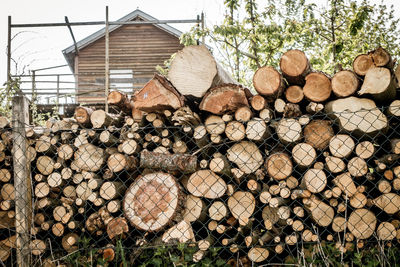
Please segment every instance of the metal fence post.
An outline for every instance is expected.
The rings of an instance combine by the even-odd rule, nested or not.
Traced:
[[[26,126],[29,125],[29,106],[27,98],[23,96],[15,96],[13,99],[12,121],[13,131],[13,145],[12,152],[13,158],[14,176],[15,198],[15,217],[17,251],[17,262],[18,266],[29,267],[31,258],[29,246],[30,244],[30,230],[32,215],[32,202],[31,179],[30,166],[27,157],[27,141],[25,134]]]

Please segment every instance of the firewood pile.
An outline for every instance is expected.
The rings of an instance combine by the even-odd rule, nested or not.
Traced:
[[[400,207],[400,100],[396,100],[397,81],[394,61],[385,49],[381,48],[355,57],[352,70],[341,70],[331,77],[312,68],[304,52],[292,49],[282,55],[279,70],[267,65],[256,71],[253,78],[255,93],[235,82],[218,64],[205,46],[189,46],[178,52],[171,64],[168,77],[157,75],[129,99],[123,92],[113,91],[108,96],[108,102],[119,112],[111,113],[82,106],[76,108],[74,117],[47,121],[45,126],[32,126],[25,132],[29,142],[26,158],[31,162],[32,190],[34,207],[31,248],[33,256],[50,257],[50,248],[67,254],[79,249],[81,239],[85,236],[112,262],[116,240],[121,240],[126,247],[132,249],[131,258],[133,262],[142,248],[166,244],[187,243],[198,248],[192,259],[200,262],[212,247],[223,248],[219,251],[232,265],[257,263],[282,261],[296,254],[300,243],[332,242],[343,251],[362,248],[367,242],[380,240],[390,245],[400,241],[400,222],[398,218]],[[0,208],[1,228],[10,229],[13,223],[14,186],[12,180],[12,136],[6,119],[2,118],[0,150]],[[16,236],[10,235],[0,242],[0,260],[7,261]]]

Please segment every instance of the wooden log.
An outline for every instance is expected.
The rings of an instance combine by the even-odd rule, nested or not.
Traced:
[[[291,85],[293,86],[290,86],[286,89],[285,94],[286,99],[288,102],[296,104],[301,102],[303,100],[304,96],[303,89],[299,86],[295,85]]]
[[[387,115],[392,116],[399,117],[400,115],[400,100],[395,100],[392,102],[391,103],[386,111]],[[400,71],[400,68],[398,68],[399,69]]]
[[[367,203],[367,198],[364,194],[357,192],[351,197],[349,202],[351,207],[356,208],[363,208]]]
[[[257,142],[258,141],[263,141],[270,136],[270,132],[268,127],[264,121],[259,118],[255,118],[247,122],[246,133],[247,139]]]
[[[99,193],[102,198],[106,200],[111,200],[119,197],[123,195],[123,193],[125,190],[125,185],[123,184],[124,183],[112,181],[114,182],[106,181],[108,182],[104,182],[100,188]]]
[[[92,124],[93,128],[100,128],[107,127],[113,125],[114,125],[118,126],[122,121],[122,117],[118,115],[109,113],[107,113],[103,110],[95,110],[90,116],[90,120]]]
[[[251,99],[250,103],[252,108],[257,111],[260,111],[267,107],[267,102],[265,98],[263,96],[259,95],[254,95]]]
[[[184,99],[166,78],[160,75],[155,74],[153,78],[148,82],[144,86],[144,87],[135,93],[132,99],[133,99],[134,107],[140,110],[147,112],[155,112],[167,109],[171,109],[175,110],[181,108],[184,104]]]
[[[126,191],[123,201],[123,209],[125,217],[129,220],[132,225],[137,228],[146,231],[158,231],[167,225],[174,218],[179,207],[180,197],[180,190],[175,178],[171,175],[165,173],[157,172],[144,175],[137,178]]]
[[[265,261],[268,258],[269,254],[269,250],[265,248],[257,247],[253,247],[248,251],[247,255],[250,260],[251,261],[257,263]]]
[[[311,70],[311,66],[304,52],[296,49],[292,49],[294,50],[289,50],[283,54],[280,60],[280,68],[284,76],[289,83],[289,84],[300,85],[304,85],[306,76]]]
[[[235,115],[234,116],[237,121],[242,122],[248,122],[251,118],[253,114],[252,113],[251,109],[247,106],[241,106],[235,111]]]
[[[1,188],[0,193],[2,200],[15,200],[15,189],[14,185],[10,183],[5,183],[7,184],[3,184],[3,186]]]
[[[373,156],[375,152],[375,149],[374,144],[368,141],[363,141],[356,145],[355,151],[358,157],[363,159],[367,159]]]
[[[360,177],[366,175],[368,171],[368,168],[367,164],[364,159],[363,159],[359,157],[355,157],[351,159],[350,159],[347,165],[347,168],[350,174],[355,177]]]
[[[230,165],[228,161],[225,156],[220,156],[222,157],[215,157],[210,161],[209,166],[210,170],[214,172],[219,174],[230,175],[231,171]]]
[[[210,88],[204,96],[199,106],[200,110],[203,110],[217,115],[221,115],[228,112],[232,112],[236,111],[239,107],[244,106],[248,106],[249,104],[246,96],[249,94],[248,89],[244,88],[240,85],[232,84],[223,84],[216,87]]]
[[[300,106],[298,104],[288,103],[284,106],[283,117],[288,118],[296,117],[294,118],[301,117],[302,113],[300,109]]]
[[[128,156],[124,154],[120,153],[113,153],[108,157],[107,161],[107,165],[109,169],[113,172],[119,172],[123,170],[127,170],[128,171],[133,169],[137,167],[138,163],[138,159],[133,156]]]
[[[344,70],[336,73],[333,77],[331,82],[332,84],[332,90],[334,94],[338,97],[347,97],[352,95],[356,92],[360,85],[360,82],[357,76],[354,72],[348,70]]]
[[[381,195],[373,200],[372,203],[376,206],[384,211],[389,214],[393,214],[397,213],[400,209],[400,196],[394,193],[387,193]]]
[[[377,228],[376,232],[379,240],[388,241],[392,240],[396,238],[396,229],[394,225],[392,223],[388,222],[381,222]]]
[[[317,224],[323,227],[326,227],[331,224],[334,217],[334,211],[332,207],[321,201],[316,197],[314,195],[309,198],[302,199],[306,209],[310,212],[313,219]]]
[[[270,122],[273,117],[273,112],[269,109],[268,108],[261,110],[259,113],[259,117],[265,121],[266,123]]]
[[[315,149],[310,145],[306,143],[299,143],[294,146],[292,150],[292,156],[295,162],[298,166],[302,168],[306,168],[312,165],[312,164],[315,160],[317,155]]]
[[[354,140],[348,135],[344,134],[340,134],[333,136],[330,140],[329,145],[329,149],[333,157],[334,156],[340,158],[345,158],[349,156],[352,152],[355,146]]]
[[[108,237],[112,240],[116,238],[117,237],[123,237],[129,230],[129,228],[127,220],[123,217],[119,217],[111,220],[107,225],[107,231]]]
[[[396,94],[396,85],[395,80],[391,73],[389,69],[380,67],[370,68],[367,72],[363,83],[358,93],[360,95],[368,94],[372,96],[375,101],[382,102],[386,102],[391,101],[395,98]]]
[[[203,197],[213,199],[221,197],[226,192],[227,186],[224,180],[216,174],[210,170],[199,170],[194,173],[190,176],[186,186],[188,191],[193,195],[199,197]]]
[[[217,135],[222,134],[225,130],[225,123],[220,116],[212,115],[205,120],[205,127],[208,133],[210,134]]]
[[[185,95],[192,95],[198,98],[203,97],[209,88],[225,83],[234,83],[232,77],[218,65],[206,46],[203,45],[199,46],[188,46],[178,52],[175,56],[171,63],[168,74],[168,78],[180,94]]]
[[[266,159],[265,163],[265,167],[269,176],[274,179],[279,181],[285,179],[290,176],[293,170],[293,166],[290,158],[286,153],[278,152],[271,155]]]
[[[100,170],[105,161],[105,154],[103,149],[88,143],[89,144],[84,144],[80,146],[79,146],[78,150],[74,153],[74,165],[81,170],[89,171],[93,171],[94,172]]]
[[[274,102],[274,111],[279,114],[280,114],[284,113],[285,109],[286,103],[283,99],[279,98],[277,98]]]
[[[238,191],[233,194],[233,195],[229,197],[227,204],[230,211],[233,216],[240,221],[240,220],[244,220],[250,218],[252,215],[255,209],[256,202],[254,196],[249,192]]]
[[[38,153],[44,153],[50,150],[52,150],[51,137],[49,136],[43,135],[39,137],[40,138],[36,140],[35,149]]]
[[[353,68],[354,72],[360,76],[365,76],[366,74],[369,69],[374,67],[374,63],[372,58],[371,55],[367,54],[360,54],[354,59],[353,64]]]
[[[226,154],[228,160],[236,164],[240,170],[247,174],[254,173],[261,166],[263,162],[263,158],[261,153],[258,148],[254,143],[247,141],[242,141],[235,144],[229,148]]]
[[[352,234],[353,234],[355,238],[360,239],[366,239],[368,238],[374,233],[377,221],[377,220],[374,214],[370,211],[366,209],[355,209],[350,215],[348,219],[347,226],[347,227]]]
[[[6,183],[10,181],[11,177],[11,173],[8,169],[2,168],[4,169],[0,169],[0,180],[1,182]]]
[[[93,110],[93,109],[87,107],[79,106],[80,107],[76,107],[75,110],[74,117],[78,123],[84,126],[88,126],[91,124],[90,119],[91,114],[92,116]]]
[[[53,235],[57,236],[58,237],[63,236],[65,228],[63,224],[60,222],[53,224],[51,231],[52,231]]]
[[[66,251],[69,253],[71,253],[77,250],[78,250],[78,248],[79,236],[75,233],[69,233],[65,235],[64,235],[62,239],[61,244],[65,251]]]
[[[333,181],[336,186],[340,188],[343,193],[349,197],[352,197],[357,191],[357,189],[355,185],[349,172],[347,172],[342,174],[341,174],[334,178]]]
[[[29,247],[30,251],[34,256],[38,256],[44,253],[47,247],[46,243],[42,240],[38,239],[34,239],[30,242]]]
[[[244,139],[246,135],[246,131],[245,127],[241,122],[235,121],[231,121],[229,122],[228,122],[225,129],[225,133],[228,139],[232,141],[240,141]]]
[[[339,158],[331,156],[326,156],[328,157],[325,157],[326,166],[329,171],[333,173],[339,173],[345,170],[346,166],[343,160]]]
[[[224,218],[228,215],[228,210],[224,203],[220,201],[216,201],[212,203],[208,210],[209,217],[213,220],[218,221],[222,220]]]
[[[269,100],[273,100],[280,96],[283,92],[285,85],[282,75],[276,70],[270,66],[266,66],[259,68],[256,72],[253,77],[253,85],[257,92],[261,95],[265,96]]]
[[[162,240],[165,244],[173,240],[175,240],[181,243],[195,242],[195,238],[193,230],[190,223],[187,222],[183,220],[166,231],[162,236]]]
[[[62,185],[64,181],[62,178],[61,174],[57,172],[52,172],[47,178],[47,182],[50,187],[55,188],[53,187],[58,187],[62,186]]]
[[[140,154],[140,168],[159,169],[169,171],[180,171],[186,173],[194,173],[197,169],[197,156],[192,156],[188,154],[166,154],[151,152],[144,150]]]
[[[323,150],[329,145],[329,141],[330,141],[334,134],[330,121],[322,120],[312,120],[304,129],[304,134],[305,142],[309,144],[314,147],[314,148],[319,150]]]
[[[198,197],[196,197],[192,195],[187,195],[185,200],[185,204],[184,207],[185,207],[183,215],[184,220],[189,221],[187,222],[203,221],[206,217],[206,206],[203,200]]]
[[[279,121],[277,126],[276,128],[276,132],[280,141],[285,145],[291,144],[300,141],[300,140],[302,136],[302,128],[298,121],[296,119],[288,118],[289,119],[284,118]]]
[[[64,160],[68,160],[71,159],[74,153],[73,148],[68,144],[63,144],[59,146],[57,150],[58,157]]]
[[[109,105],[118,107],[119,109],[127,114],[131,113],[132,107],[133,107],[128,97],[125,93],[118,91],[112,91],[108,94],[107,99],[107,101]]]
[[[374,50],[369,52],[368,54],[371,56],[375,66],[378,67],[385,67],[389,68],[389,69],[393,67],[393,64],[391,56],[388,52],[388,51],[381,47],[378,47],[378,48]]]
[[[306,189],[313,193],[318,193],[323,191],[327,184],[327,179],[326,175],[324,171],[319,169],[308,169],[306,173],[304,175],[302,180],[301,187]]]
[[[112,146],[118,144],[119,142],[118,138],[115,137],[110,131],[106,130],[105,130],[101,132],[99,136],[99,141],[107,146]]]
[[[308,74],[305,78],[306,82],[303,88],[303,92],[305,97],[311,101],[319,103],[320,102],[326,101],[330,96],[332,89],[330,80],[325,74],[317,72],[316,72]]]

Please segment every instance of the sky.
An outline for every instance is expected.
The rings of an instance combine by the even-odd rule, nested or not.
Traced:
[[[11,14],[13,23],[45,23],[64,22],[64,16],[68,16],[70,22],[93,21],[101,21],[105,19],[105,6],[109,6],[109,17],[110,21],[116,20],[138,8],[156,18],[161,20],[178,19],[194,19],[204,10],[207,25],[214,25],[222,20],[224,12],[223,0],[114,0],[0,0],[0,81],[1,85],[6,79],[6,57],[7,35],[7,16]],[[12,35],[15,36],[12,43],[12,54],[18,65],[18,72],[29,73],[30,70],[66,64],[61,50],[69,46],[73,43],[67,27],[54,27],[50,28],[35,28],[13,29]],[[75,26],[73,30],[76,40],[80,40],[102,27],[103,26]],[[189,30],[193,24],[170,24],[181,31]],[[386,4],[395,4],[396,16],[400,16],[400,3],[396,5],[396,0],[385,0]],[[69,68],[57,69],[57,72],[65,73],[69,72]],[[321,0],[311,0],[317,3]],[[11,69],[14,74],[16,69]],[[377,0],[371,2],[379,2]]]

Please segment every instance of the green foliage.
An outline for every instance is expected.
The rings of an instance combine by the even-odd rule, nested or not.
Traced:
[[[175,246],[171,246],[161,245],[155,248],[147,248],[140,254],[139,259],[140,265],[138,266],[145,267],[149,266],[164,267],[174,266],[191,267],[218,267],[227,266],[226,261],[218,257],[219,248],[212,248],[207,251],[205,257],[199,262],[193,262],[193,255],[198,249],[195,247],[188,246],[180,243]]]
[[[12,114],[12,99],[20,90],[20,79],[16,79],[4,84],[4,88],[0,88],[0,115],[6,117],[11,118]]]
[[[394,57],[400,56],[399,19],[394,17],[394,7],[387,7],[382,0],[380,5],[372,4],[367,0],[329,0],[327,5],[306,3],[305,0],[287,0],[283,1],[271,0],[262,1],[252,0],[224,0],[226,12],[223,22],[203,30],[196,27],[181,37],[182,43],[186,45],[195,44],[201,37],[206,36],[214,48],[214,52],[236,79],[246,85],[251,85],[251,79],[254,72],[258,67],[265,65],[278,66],[281,54],[289,49],[295,48],[304,50],[308,56],[314,68],[332,74],[340,67],[351,68],[352,61],[356,55],[369,51],[381,46],[388,50]]]

